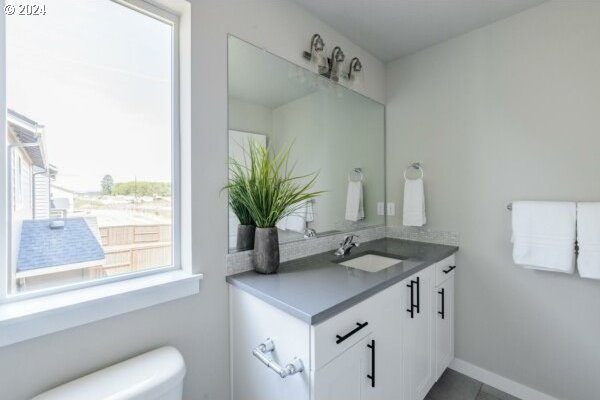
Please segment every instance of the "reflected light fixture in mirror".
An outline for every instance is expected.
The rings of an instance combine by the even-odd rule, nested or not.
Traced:
[[[331,61],[329,71],[330,79],[336,82],[339,80],[340,72],[340,68],[345,58],[345,56],[342,50],[338,45],[332,50]]]

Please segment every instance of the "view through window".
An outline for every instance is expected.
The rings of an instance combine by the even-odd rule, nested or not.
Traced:
[[[10,159],[9,178],[11,280],[13,293],[65,285],[173,265],[174,198],[173,147],[173,89],[174,27],[172,23],[109,0],[45,0],[45,15],[29,16],[7,15],[7,146]]]

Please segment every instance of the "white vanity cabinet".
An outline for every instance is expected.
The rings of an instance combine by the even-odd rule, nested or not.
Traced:
[[[334,399],[355,400],[375,399],[378,398],[374,395],[372,386],[373,370],[373,343],[376,343],[372,335],[368,335],[357,342],[332,361],[311,374],[313,381],[313,394],[312,398],[316,400],[330,400]]]
[[[452,256],[436,264],[436,283],[434,291],[435,301],[434,300],[435,310],[434,314],[435,322],[435,368],[436,380],[438,379],[454,358],[454,299],[455,295],[454,288],[454,277],[456,266],[455,261],[455,257]]]
[[[234,286],[230,286],[232,400],[238,400],[372,400],[423,400],[430,388],[453,358],[453,319],[454,271],[442,272],[455,265],[453,256],[420,271],[408,278],[385,289],[322,322],[312,325],[297,318]],[[253,350],[269,337],[275,349],[267,354],[267,359],[284,368],[297,357],[302,360],[304,371],[283,378],[253,355]],[[444,302],[442,310],[442,296],[439,292],[444,292]]]
[[[419,272],[403,282],[403,300],[401,312],[402,320],[402,357],[403,361],[402,374],[402,388],[404,400],[422,400],[436,381],[435,370],[435,327],[434,310],[432,304],[432,295],[434,284],[434,265]]]

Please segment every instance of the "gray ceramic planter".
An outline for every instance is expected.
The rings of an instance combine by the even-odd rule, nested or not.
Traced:
[[[252,225],[238,225],[237,232],[237,236],[236,249],[240,251],[249,250],[254,248],[255,235],[256,227]]]
[[[276,227],[271,228],[256,228],[255,240],[254,247],[255,267],[256,272],[264,274],[273,274],[278,270],[280,263],[280,258],[278,236],[278,232]]]

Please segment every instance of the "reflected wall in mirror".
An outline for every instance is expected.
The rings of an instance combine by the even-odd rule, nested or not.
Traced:
[[[315,233],[319,236],[384,225],[385,217],[378,214],[377,203],[384,203],[384,106],[366,97],[235,37],[228,36],[228,80],[229,156],[239,161],[244,160],[247,144],[250,139],[266,145],[276,153],[291,145],[290,160],[295,163],[295,176],[320,171],[314,190],[326,191],[316,199],[303,205],[292,215],[278,222],[279,243],[305,239]],[[229,218],[229,251],[236,251],[238,219],[230,209]]]

